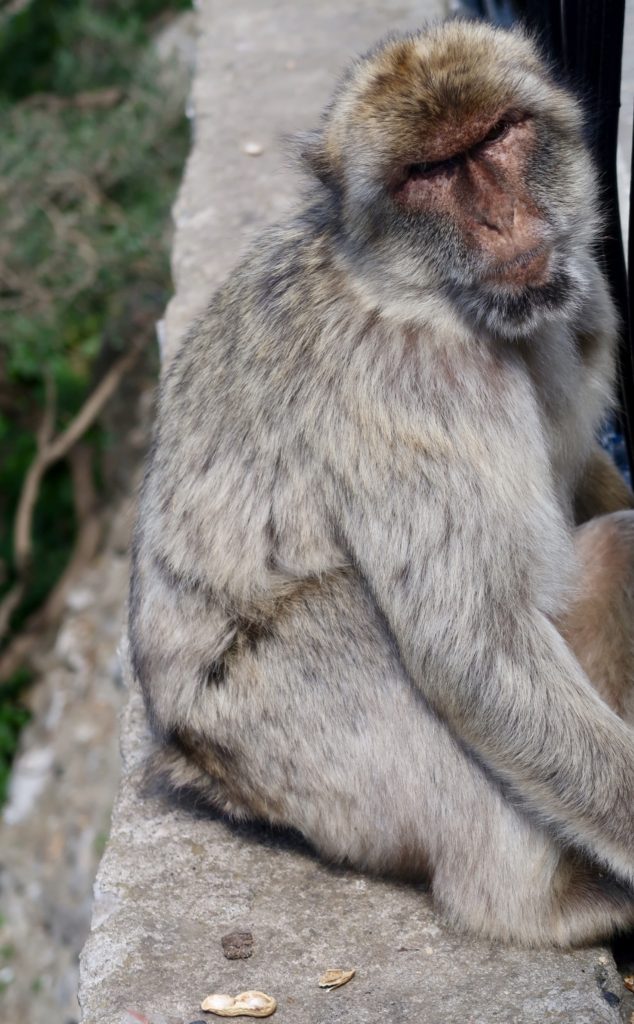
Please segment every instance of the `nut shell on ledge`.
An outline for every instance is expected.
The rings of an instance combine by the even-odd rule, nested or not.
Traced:
[[[354,969],[349,970],[333,969],[325,972],[319,979],[319,987],[324,989],[331,990],[338,988],[344,985],[354,977],[355,973]]]
[[[271,1016],[277,1008],[277,1003],[274,998],[262,992],[254,990],[250,990],[239,994],[235,997],[227,994],[216,993],[209,996],[201,1003],[201,1010],[223,1017],[237,1017],[242,1016],[260,1018]]]

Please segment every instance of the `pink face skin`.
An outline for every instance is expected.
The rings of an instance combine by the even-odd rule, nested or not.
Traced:
[[[528,162],[536,141],[535,124],[529,117],[511,109],[488,121],[471,120],[468,126],[449,126],[437,133],[433,141],[425,147],[424,161],[410,165],[406,179],[395,188],[395,199],[414,212],[448,214],[460,231],[467,245],[486,259],[485,280],[513,286],[542,285],[548,281],[550,270],[550,250],[547,222],[530,194],[526,179]]]

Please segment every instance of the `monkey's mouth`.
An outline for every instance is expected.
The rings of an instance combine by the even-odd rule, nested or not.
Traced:
[[[519,288],[532,287],[542,287],[548,283],[552,275],[551,248],[544,246],[540,246],[519,254],[511,259],[506,261],[497,263],[489,269],[483,280],[487,283],[509,285]]]
[[[515,281],[512,287],[492,289],[480,301],[476,300],[472,307],[477,316],[485,323],[490,330],[503,336],[514,337],[531,331],[544,321],[554,316],[559,317],[574,306],[576,293],[574,280],[564,267],[555,267],[543,284],[525,283],[519,286]]]
[[[526,335],[553,317],[560,317],[576,307],[580,283],[571,272],[565,260],[552,251],[545,255],[553,260],[547,270],[534,277],[529,273],[524,278],[513,275],[512,279],[491,275],[485,283],[481,277],[469,286],[456,282],[454,286],[449,288],[449,294],[458,307],[474,321],[500,337],[515,338]],[[529,259],[528,266],[531,271],[533,264]]]

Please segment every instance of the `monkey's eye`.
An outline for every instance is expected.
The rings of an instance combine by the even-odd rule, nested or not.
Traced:
[[[515,122],[507,119],[502,119],[494,125],[478,145],[485,145],[499,140],[505,137],[509,132]]]
[[[450,174],[457,168],[460,158],[458,155],[441,161],[429,162],[420,162],[409,166],[408,171],[408,179],[432,178],[438,175]]]

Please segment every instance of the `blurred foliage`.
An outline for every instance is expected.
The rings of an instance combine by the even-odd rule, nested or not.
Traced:
[[[5,687],[0,697],[0,806],[5,802],[8,789],[11,763],[17,747],[20,731],[30,718],[30,712],[19,703],[19,692],[29,680],[29,674],[24,671],[16,674],[10,685]]]
[[[180,10],[191,6],[182,0],[15,0],[0,10],[0,308],[0,601],[14,581],[12,542],[13,521],[24,478],[35,451],[37,430],[43,415],[46,375],[54,379],[57,395],[55,432],[66,427],[109,365],[138,339],[151,340],[170,291],[169,262],[170,209],[188,146],[188,129],[184,113],[186,77],[160,65],[151,41],[156,31]],[[10,623],[14,633],[46,596],[67,562],[75,536],[73,490],[67,463],[59,463],[45,476],[35,512],[33,566],[26,595]],[[26,713],[16,704],[16,686],[0,689],[0,781]],[[98,451],[108,440],[97,428],[89,435],[95,450],[95,477],[99,479]]]
[[[83,89],[129,83],[134,59],[150,38],[153,19],[166,12],[188,9],[191,5],[189,0],[66,0],[31,0],[26,3],[9,5],[15,9],[0,26],[0,91],[9,99],[18,100],[39,91],[69,96]]]

